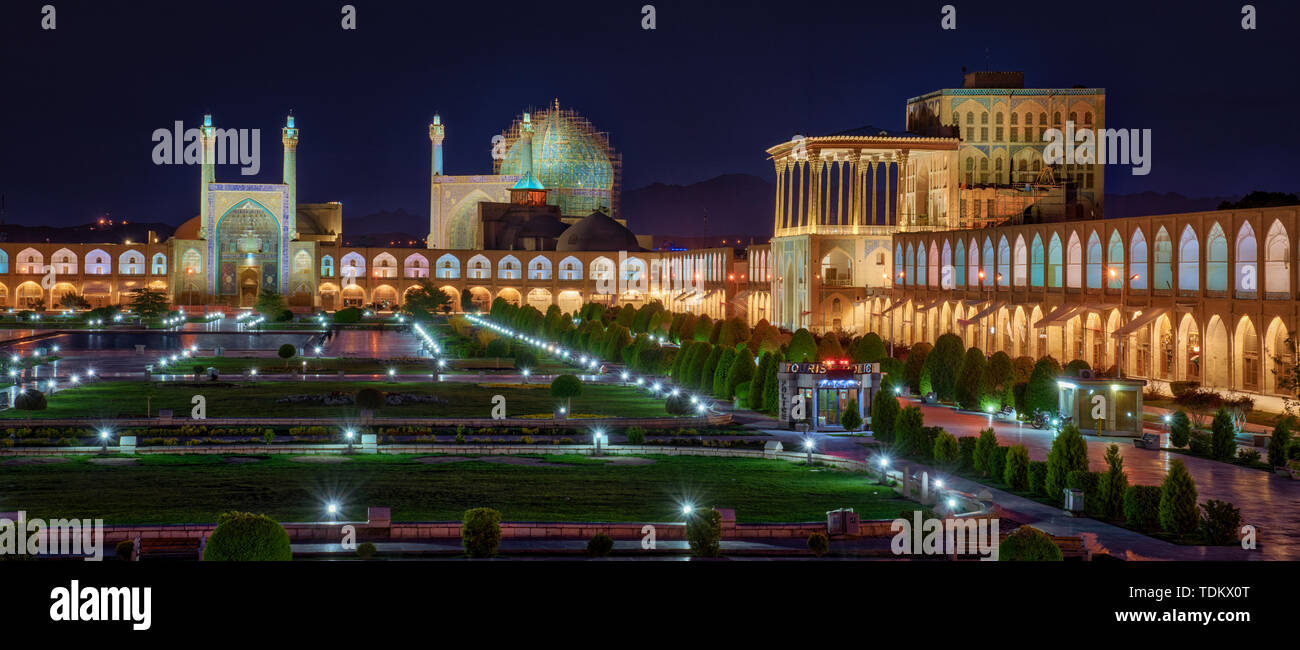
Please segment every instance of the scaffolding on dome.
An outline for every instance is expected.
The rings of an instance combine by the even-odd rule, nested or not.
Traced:
[[[608,133],[597,130],[587,119],[570,109],[561,109],[557,99],[551,108],[529,114],[533,132],[533,174],[548,191],[548,202],[558,206],[564,217],[583,217],[598,209],[612,217],[617,218],[621,188],[621,156],[610,146]],[[525,116],[520,114],[503,134],[506,140],[506,155],[494,161],[494,173],[502,175],[519,175],[523,173],[518,147]]]

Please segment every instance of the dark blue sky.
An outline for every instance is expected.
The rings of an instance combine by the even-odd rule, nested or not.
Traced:
[[[1030,87],[1101,86],[1108,91],[1108,127],[1153,129],[1154,171],[1141,178],[1113,166],[1107,173],[1107,192],[1174,191],[1193,196],[1242,194],[1254,189],[1295,191],[1299,136],[1294,115],[1300,96],[1294,33],[1300,2],[1257,0],[1259,30],[1240,29],[1240,2],[1115,2],[1025,3],[957,1],[957,31],[939,30],[941,2],[777,2],[651,1],[657,8],[657,30],[640,29],[642,1],[460,3],[350,0],[359,13],[356,32],[340,30],[340,1],[181,2],[57,0],[57,31],[40,31],[40,6],[50,1],[4,0],[0,9],[0,191],[6,195],[9,222],[67,224],[86,222],[106,211],[128,219],[179,222],[197,213],[198,169],[153,165],[151,132],[183,119],[191,127],[210,109],[219,127],[262,128],[262,174],[243,178],[233,166],[219,168],[218,180],[279,181],[279,128],[292,108],[302,132],[299,162],[299,201],[343,200],[347,217],[400,208],[427,215],[430,117],[438,110],[448,126],[446,171],[451,174],[490,173],[489,140],[523,110],[559,99],[605,129],[624,158],[624,189],[657,182],[688,183],[735,171],[773,177],[763,149],[798,133],[826,133],[867,124],[900,129],[906,98],[960,83],[961,67],[1024,70]]]

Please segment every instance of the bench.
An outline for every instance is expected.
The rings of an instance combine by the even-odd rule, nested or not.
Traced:
[[[204,544],[204,539],[200,537],[194,537],[170,538],[136,538],[137,557],[144,559],[167,557],[175,558],[198,559]]]

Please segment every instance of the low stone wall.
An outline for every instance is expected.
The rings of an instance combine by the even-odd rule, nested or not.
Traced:
[[[566,428],[586,429],[597,427],[619,429],[635,426],[651,429],[697,428],[703,426],[718,426],[730,424],[733,420],[730,412],[699,417],[655,418],[579,418],[558,420],[553,418],[507,418],[498,420],[489,418],[370,418],[357,423],[369,427],[393,427],[412,426],[448,428],[463,426],[470,428],[519,428],[523,427],[547,429]],[[202,420],[176,418],[166,421],[156,418],[127,418],[108,420],[81,418],[33,418],[0,420],[0,427],[82,427],[122,429],[132,427],[202,426],[215,427],[256,426],[278,428],[302,426],[322,426],[338,428],[340,419],[335,417],[299,418],[209,418]]]

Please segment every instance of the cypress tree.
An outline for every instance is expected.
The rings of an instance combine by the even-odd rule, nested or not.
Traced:
[[[1047,356],[1041,359],[1035,364],[1029,379],[1024,398],[1026,411],[1031,414],[1044,412],[1054,415],[1059,412],[1059,388],[1057,383],[1060,372],[1059,366],[1053,357]]]
[[[1068,474],[1073,471],[1088,471],[1088,463],[1086,442],[1078,428],[1072,424],[1065,426],[1053,442],[1048,457],[1045,483],[1049,498],[1058,502],[1064,499],[1063,494]]]
[[[1124,495],[1128,485],[1127,476],[1123,468],[1123,461],[1118,444],[1112,444],[1107,447],[1105,458],[1108,469],[1101,477],[1098,492],[1100,502],[1098,510],[1106,517],[1110,519],[1119,519],[1123,514],[1123,505]]]
[[[967,350],[962,362],[955,389],[956,401],[961,408],[969,410],[978,410],[982,399],[988,391],[986,361],[983,352],[974,346]]]
[[[926,358],[923,371],[930,379],[931,388],[941,402],[951,402],[956,399],[955,390],[958,372],[963,360],[965,349],[960,337],[951,333],[945,333],[938,338],[933,349]]]
[[[793,335],[788,347],[788,351],[787,356],[790,361],[800,363],[807,361],[815,361],[817,357],[817,344],[811,333],[806,329],[800,328]]]
[[[702,342],[696,344],[697,351],[691,360],[691,364],[686,370],[684,379],[688,388],[695,389],[701,388],[701,378],[709,357],[713,354],[713,347],[706,343]]]
[[[881,388],[874,396],[871,411],[871,428],[873,435],[878,442],[890,445],[894,440],[894,422],[900,410],[899,403],[894,393],[892,385],[887,381],[882,383]]]
[[[753,380],[755,372],[754,358],[747,347],[741,347],[735,354],[732,364],[728,370],[726,378],[725,395],[728,400],[735,396],[736,387],[747,381],[751,382],[750,391],[754,390]]]
[[[747,397],[747,401],[746,406],[752,410],[761,411],[768,376],[769,368],[773,361],[773,354],[769,352],[763,352],[760,357],[758,366],[751,380],[750,392]]]
[[[1163,531],[1175,535],[1186,534],[1196,529],[1199,521],[1197,506],[1198,495],[1194,482],[1184,465],[1182,459],[1174,458],[1171,464],[1170,470],[1162,483],[1159,507],[1159,523]]]
[[[710,346],[710,352],[701,368],[701,371],[697,381],[697,386],[699,390],[711,393],[713,390],[713,382],[718,363],[722,356],[724,349],[718,346]]]
[[[778,412],[780,396],[778,374],[783,359],[779,353],[770,353],[771,361],[768,366],[764,384],[762,400],[762,412],[775,416]]]
[[[715,366],[713,376],[709,385],[710,389],[714,396],[720,399],[727,399],[726,389],[728,382],[728,374],[735,359],[736,353],[734,349],[722,346],[718,346],[722,351]]]

